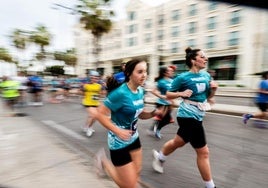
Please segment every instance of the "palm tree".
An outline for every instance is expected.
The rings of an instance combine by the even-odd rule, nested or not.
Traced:
[[[69,65],[75,67],[75,66],[77,63],[77,57],[76,52],[74,48],[70,49],[65,51],[67,52],[60,52],[58,51],[54,52],[54,58],[57,60],[64,61],[66,65]]]
[[[0,60],[2,60],[8,62],[13,62],[12,57],[9,52],[6,48],[0,47]]]
[[[17,50],[18,48],[18,51],[24,51],[26,49],[27,43],[28,41],[29,43],[29,33],[30,32],[19,29],[14,29],[12,33],[9,37],[11,38],[12,44]],[[23,68],[20,65],[19,60],[18,60],[16,64],[19,69]],[[20,56],[19,53],[18,56]],[[17,59],[19,59],[18,57]]]
[[[112,28],[112,22],[109,18],[112,16],[114,16],[114,12],[111,10],[105,9],[105,7],[109,7],[111,0],[79,0],[80,4],[75,8],[77,8],[77,12],[81,15],[80,20],[80,22],[85,30],[90,31],[93,36],[93,41],[94,48],[93,53],[96,57],[96,70],[98,67],[99,55],[101,51],[100,41],[102,36],[104,33],[108,33]]]
[[[15,29],[10,37],[12,40],[12,42],[17,49],[25,50],[26,49],[26,45],[27,39],[28,41],[26,34],[25,36],[25,31],[23,31],[19,29]]]
[[[48,31],[46,27],[42,25],[38,25],[35,29],[34,31],[31,31],[30,38],[31,42],[32,42],[40,46],[40,52],[36,54],[36,58],[39,60],[41,60],[45,58],[46,56],[45,46],[48,46],[50,44],[51,38],[52,38],[50,33]]]

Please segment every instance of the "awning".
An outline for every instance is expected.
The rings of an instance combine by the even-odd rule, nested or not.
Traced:
[[[253,75],[262,75],[266,73],[268,73],[268,69],[267,71],[264,71],[251,74]]]

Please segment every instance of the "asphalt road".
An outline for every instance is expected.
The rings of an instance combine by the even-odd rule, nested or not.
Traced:
[[[252,126],[252,122],[245,126],[241,121],[241,117],[228,116],[224,115],[207,113],[204,123],[207,135],[207,140],[209,144],[213,177],[217,187],[236,188],[264,188],[268,187],[268,181],[267,177],[268,173],[268,136],[268,129],[262,129]],[[146,129],[152,124],[152,120],[140,120],[139,129],[140,136],[143,147],[143,160],[142,181],[151,187],[156,188],[173,188],[178,187],[183,188],[204,187],[204,185],[198,171],[195,160],[195,151],[188,145],[176,151],[170,156],[165,164],[165,174],[158,174],[153,171],[151,166],[152,158],[152,148],[159,149],[165,142],[174,136],[178,127],[174,124],[170,124],[162,130],[163,138],[158,140],[146,134]],[[19,110],[26,113],[36,121],[49,128],[71,146],[84,157],[91,158],[99,148],[104,147],[107,152],[106,137],[106,131],[102,126],[97,123],[94,125],[95,133],[91,138],[87,138],[80,128],[85,124],[86,114],[84,107],[75,101],[66,102],[59,104],[46,104],[41,107],[28,107],[22,108]],[[90,163],[84,165],[93,165]],[[152,109],[152,106],[147,107]]]
[[[238,97],[222,96],[217,96],[215,97],[216,103],[223,104],[229,104],[243,106],[253,106],[255,105],[254,98],[246,97]]]

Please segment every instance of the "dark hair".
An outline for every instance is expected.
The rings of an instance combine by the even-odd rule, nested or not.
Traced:
[[[185,59],[186,57],[186,65],[190,68],[192,67],[192,63],[191,60],[196,60],[196,56],[199,55],[196,53],[202,50],[200,49],[192,49],[189,47],[188,46],[185,50],[186,54]]]
[[[113,75],[109,76],[108,76],[106,80],[106,89],[108,93],[122,84],[123,83],[120,83],[115,79]]]
[[[131,75],[135,68],[137,64],[138,64],[143,61],[145,60],[142,59],[133,59],[131,60],[126,63],[124,72],[125,78],[124,82],[119,82],[115,79],[114,75],[107,77],[106,85],[107,91],[108,93],[118,87],[125,82],[128,82],[129,80],[130,75]]]
[[[268,71],[266,71],[262,73],[262,79],[268,79]]]
[[[168,68],[167,66],[161,66],[159,70],[158,75],[154,80],[156,82],[161,79],[164,78],[166,72]]]

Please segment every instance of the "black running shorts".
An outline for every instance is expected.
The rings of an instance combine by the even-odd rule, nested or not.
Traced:
[[[116,150],[110,150],[110,152],[111,160],[115,167],[116,166],[122,166],[126,164],[127,164],[132,161],[130,153],[132,151],[141,148],[141,145],[140,140],[138,137],[133,143],[128,146],[127,147]]]
[[[202,121],[199,121],[193,118],[183,118],[177,117],[177,121],[179,125],[179,128],[177,132],[177,135],[181,137],[184,141],[186,143],[190,142],[190,143],[194,149],[195,147],[195,149],[204,147],[207,143],[206,142],[206,138],[204,130],[202,123]]]

